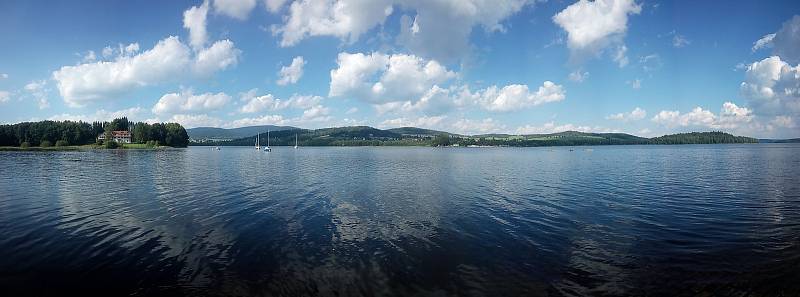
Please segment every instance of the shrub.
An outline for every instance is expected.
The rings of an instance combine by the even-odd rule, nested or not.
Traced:
[[[69,145],[67,141],[65,140],[58,140],[57,142],[56,140],[55,146],[60,147],[68,146]]]
[[[30,147],[30,143],[28,142],[22,142],[20,145],[21,148],[28,148]]]
[[[103,141],[104,140],[97,139],[95,143],[95,145],[102,146],[104,144]]]
[[[42,142],[41,140],[40,147],[51,147],[52,145],[52,143],[51,142],[47,140],[43,140]]]
[[[110,149],[115,149],[119,147],[119,145],[116,141],[110,140],[105,142],[105,148]]]

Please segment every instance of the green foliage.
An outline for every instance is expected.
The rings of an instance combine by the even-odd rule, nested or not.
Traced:
[[[102,141],[95,139],[102,133],[106,133],[106,139],[111,139],[111,131],[126,130],[131,129],[134,142],[143,143],[150,141],[156,141],[161,144],[177,147],[186,147],[188,143],[188,135],[185,130],[180,124],[174,123],[165,124],[159,123],[155,124],[139,123],[133,124],[123,117],[109,122],[97,122],[91,123],[67,121],[52,121],[28,122],[6,125],[0,125],[0,146],[19,146],[24,142],[34,146],[42,146],[44,140],[51,144],[62,140],[71,145],[83,145],[90,144],[105,145]]]
[[[433,146],[447,146],[451,145],[451,140],[449,135],[443,133],[436,136],[433,141]]]
[[[95,141],[95,145],[102,146],[104,144],[103,140],[98,139]]]
[[[0,146],[17,146],[24,142],[28,142],[30,145],[39,146],[44,139],[52,143],[58,140],[64,140],[69,143],[78,144],[85,144],[94,141],[95,136],[92,132],[92,125],[82,122],[62,121],[64,122],[50,121],[42,121],[40,122],[26,122],[9,125],[0,125]]]
[[[108,140],[106,141],[105,142],[105,148],[110,149],[115,149],[120,147],[118,143],[116,141],[112,140]]]
[[[146,146],[150,148],[154,148],[158,146],[158,141],[154,140],[151,140],[146,142]]]
[[[68,146],[70,144],[65,140],[58,140],[57,142],[56,140],[55,146],[60,147]]]
[[[48,140],[44,140],[40,142],[40,147],[51,147],[52,145],[52,143]]]
[[[20,145],[21,148],[28,148],[30,147],[30,143],[28,142],[22,142]]]

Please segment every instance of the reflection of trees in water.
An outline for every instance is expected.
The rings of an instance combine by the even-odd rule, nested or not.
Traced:
[[[87,162],[64,162],[80,167],[76,168],[65,167],[65,173],[58,192],[62,221],[59,227],[71,234],[85,236],[95,242],[85,254],[96,252],[109,252],[102,243],[111,242],[131,252],[142,253],[158,253],[161,263],[149,263],[153,269],[172,261],[181,263],[180,279],[193,286],[208,284],[217,274],[214,268],[225,264],[229,247],[236,237],[225,229],[220,217],[214,215],[217,201],[209,193],[220,191],[219,186],[209,174],[192,174],[186,159],[186,152],[179,150],[171,151],[131,151],[95,152]],[[146,250],[140,249],[154,241],[159,245]]]

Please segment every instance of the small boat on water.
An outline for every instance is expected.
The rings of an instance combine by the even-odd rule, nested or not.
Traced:
[[[263,148],[264,152],[271,152],[271,147],[270,149],[269,142],[270,138],[269,135],[270,131],[268,129],[267,142],[267,146]]]
[[[296,133],[295,137],[296,135],[295,139],[296,137],[295,141],[296,140],[295,142],[294,149],[298,149],[298,136]]]
[[[256,150],[260,150],[260,142],[259,144],[260,138],[260,134],[261,133],[257,134],[257,137],[255,143],[255,148]]]

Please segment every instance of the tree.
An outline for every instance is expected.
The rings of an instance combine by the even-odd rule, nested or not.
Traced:
[[[119,145],[116,141],[108,139],[107,139],[104,144],[106,149],[115,149],[119,147]]]
[[[433,141],[433,146],[448,146],[451,144],[451,140],[448,134],[440,134],[436,136],[436,137]]]

